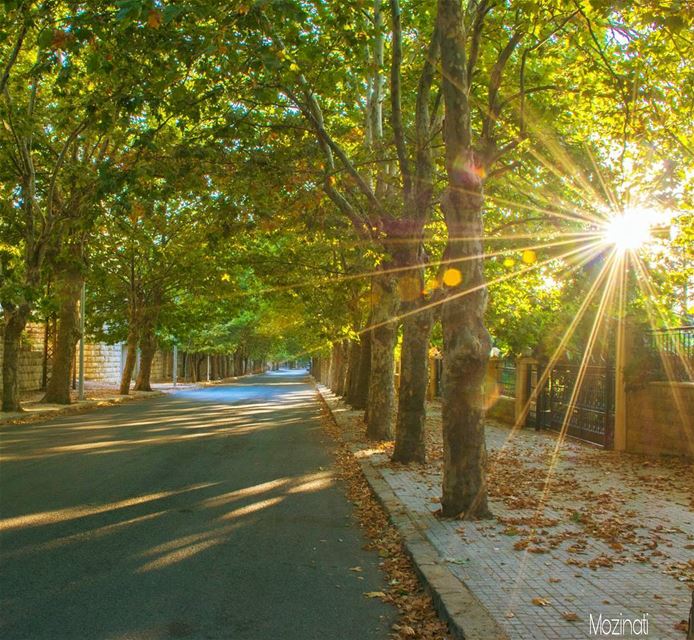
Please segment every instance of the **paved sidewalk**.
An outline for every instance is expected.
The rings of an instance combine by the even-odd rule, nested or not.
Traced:
[[[158,397],[165,393],[190,389],[195,389],[210,385],[233,382],[241,376],[217,381],[193,383],[179,383],[175,386],[170,382],[152,383],[153,392],[137,391],[131,389],[129,395],[121,395],[117,386],[105,383],[86,381],[85,386],[85,400],[78,400],[76,390],[71,392],[72,405],[65,405],[42,402],[44,391],[27,392],[23,394],[21,403],[23,411],[19,412],[0,412],[0,424],[33,422],[59,416],[77,414],[98,408],[135,400]]]
[[[361,412],[353,411],[324,387],[320,387],[345,435],[362,449],[359,455],[374,467],[453,575],[472,592],[511,639],[553,639],[570,640],[601,636],[590,627],[600,619],[648,620],[648,638],[683,640],[694,584],[694,466],[676,460],[658,461],[630,455],[601,451],[574,441],[563,443],[559,457],[554,455],[557,441],[555,435],[524,430],[512,434],[511,428],[493,423],[488,424],[490,504],[496,518],[487,521],[467,522],[437,519],[441,477],[440,444],[440,407],[431,406],[427,437],[430,464],[411,469],[388,462],[389,444],[375,449],[362,439]],[[631,636],[628,625],[622,637],[643,637],[637,623]],[[549,466],[552,471],[544,500],[543,494]]]

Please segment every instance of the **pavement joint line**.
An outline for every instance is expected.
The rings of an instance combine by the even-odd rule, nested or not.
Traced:
[[[453,573],[424,533],[427,528],[398,498],[390,487],[377,466],[364,456],[355,456],[371,489],[403,540],[406,551],[413,563],[417,575],[432,599],[437,613],[445,621],[456,640],[508,640],[508,636],[469,587]],[[325,387],[311,378],[322,402],[329,411],[333,420],[339,425]],[[355,443],[345,440],[350,451],[354,454],[360,449]]]

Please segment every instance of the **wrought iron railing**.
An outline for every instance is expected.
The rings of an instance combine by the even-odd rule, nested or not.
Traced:
[[[557,362],[545,378],[541,389],[537,389],[546,363],[538,363],[531,365],[527,393],[532,400],[526,422],[527,426],[533,426],[538,429],[545,428],[557,431],[563,431],[567,434],[608,448],[612,447],[614,422],[614,369],[609,363],[585,365],[575,363]]]
[[[694,361],[694,326],[684,326],[680,327],[649,331],[646,335],[646,342],[652,354],[653,365],[662,379],[676,381],[693,381]]]

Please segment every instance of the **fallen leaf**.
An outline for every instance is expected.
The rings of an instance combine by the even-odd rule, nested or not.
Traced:
[[[369,592],[365,592],[364,595],[369,598],[381,598],[385,597],[385,593],[382,591],[373,591]]]
[[[576,621],[579,619],[577,614],[574,612],[563,612],[562,615],[563,618],[568,621]]]
[[[540,597],[536,597],[532,599],[532,604],[533,604],[537,606],[546,606],[549,604],[549,600]]]
[[[348,570],[355,572],[361,572],[363,571],[362,567],[358,566],[354,566],[356,567],[352,567]]]
[[[561,579],[559,578],[554,577],[550,577],[549,580],[550,583],[557,583],[561,582]]]

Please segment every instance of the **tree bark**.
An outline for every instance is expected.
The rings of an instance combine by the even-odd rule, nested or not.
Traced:
[[[348,344],[346,340],[344,340],[336,344],[337,350],[337,358],[335,372],[335,386],[334,390],[336,395],[340,396],[344,396],[346,392],[345,387],[347,371],[348,355]]]
[[[353,404],[356,387],[358,379],[360,354],[360,342],[357,340],[351,340],[348,345],[348,355],[347,372],[345,384],[345,399],[347,403],[351,405]]]
[[[472,147],[465,38],[461,0],[438,0],[438,11],[442,72],[442,91],[445,109],[444,138],[448,184],[441,200],[441,207],[447,228],[448,238],[445,254],[449,261],[444,278],[444,301],[441,314],[444,352],[444,368],[442,398],[443,443],[444,449],[442,515],[452,517],[474,518],[489,516],[485,470],[486,450],[483,417],[483,396],[482,389],[491,342],[483,321],[487,298],[483,268],[482,172]]]
[[[403,322],[403,337],[401,355],[401,364],[395,446],[392,458],[394,462],[409,463],[424,463],[426,459],[425,440],[426,414],[426,400],[429,342],[433,320],[431,310],[420,311],[405,318]]]
[[[46,391],[43,401],[61,404],[70,404],[70,378],[71,370],[74,360],[77,342],[81,336],[79,329],[79,320],[78,303],[84,280],[79,270],[68,269],[61,272],[58,277],[56,290],[59,303],[58,323],[56,345],[52,361],[51,376],[47,384]]]
[[[138,330],[135,326],[131,326],[128,333],[126,359],[123,370],[121,380],[119,392],[122,395],[128,395],[133,374],[136,364],[137,356],[138,334]]]
[[[360,348],[359,369],[355,383],[354,393],[351,404],[354,409],[362,410],[367,408],[370,384],[371,364],[371,331],[366,331],[360,335]]]
[[[393,434],[392,421],[394,410],[395,389],[394,384],[394,351],[397,329],[396,315],[398,307],[397,281],[390,274],[379,274],[373,278],[372,292],[374,304],[372,315],[374,327],[371,332],[371,368],[368,401],[366,436],[372,440],[384,440],[391,439]]]
[[[4,304],[4,321],[5,319],[3,342],[4,347],[2,368],[3,372],[2,411],[13,412],[21,411],[18,371],[21,337],[29,318],[31,307],[28,302],[24,302],[17,306]]]
[[[140,346],[140,365],[134,389],[138,391],[144,391],[151,392],[151,373],[153,360],[156,353],[157,343],[155,332],[153,326],[147,326],[141,331]]]

